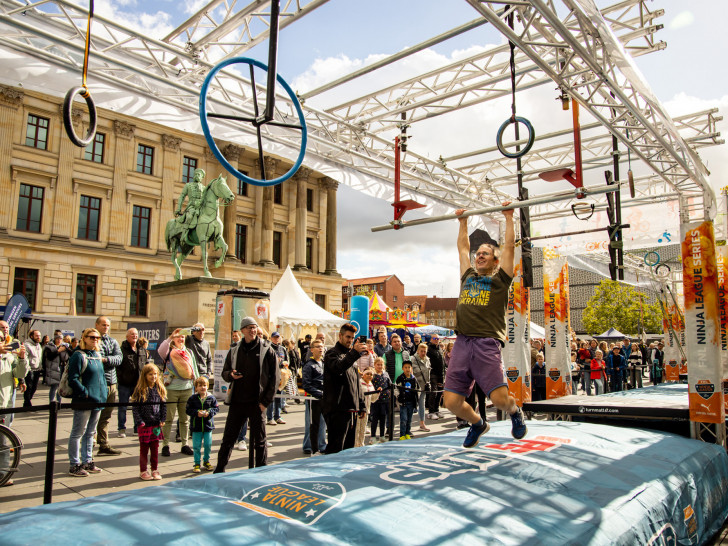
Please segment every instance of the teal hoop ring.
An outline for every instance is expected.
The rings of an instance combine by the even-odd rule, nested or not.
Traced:
[[[211,134],[208,120],[207,103],[207,91],[212,80],[220,70],[232,64],[245,64],[259,68],[267,72],[269,66],[259,61],[245,57],[236,57],[224,61],[214,67],[208,74],[200,90],[199,114],[203,132],[208,145],[213,154],[223,167],[232,175],[246,182],[256,186],[273,186],[281,183],[289,179],[297,172],[301,165],[304,157],[307,143],[307,128],[303,112],[299,101],[295,93],[287,83],[280,75],[276,75],[276,80],[286,92],[293,104],[299,119],[300,126],[272,122],[271,125],[299,128],[302,132],[301,148],[295,162],[289,171],[278,178],[271,180],[261,180],[252,178],[239,171],[229,163],[220,151]],[[256,126],[260,142],[260,125],[264,125],[265,121],[256,125],[254,120],[229,115],[229,119],[252,122]],[[220,118],[226,118],[221,114]]]
[[[645,264],[650,267],[654,267],[660,264],[660,254],[655,251],[650,251],[645,254],[643,259]]]

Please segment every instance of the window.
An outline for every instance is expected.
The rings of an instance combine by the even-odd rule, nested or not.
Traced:
[[[149,229],[151,212],[151,208],[134,205],[133,208],[132,227],[131,246],[145,248],[149,248]]]
[[[25,145],[28,146],[43,150],[47,150],[47,142],[49,123],[49,119],[29,114],[26,130],[26,138]]]
[[[97,277],[96,275],[80,274],[77,274],[76,289],[76,314],[95,314],[95,304]]]
[[[248,195],[248,185],[244,180],[240,179],[238,179],[238,184],[237,195],[247,197]],[[246,171],[239,171],[246,176],[248,176],[248,172]]]
[[[130,303],[129,312],[130,316],[141,316],[146,317],[148,312],[148,295],[149,281],[147,280],[131,279]]]
[[[316,304],[320,306],[321,308],[326,309],[326,296],[322,294],[315,294],[314,296],[314,300]]]
[[[313,189],[307,187],[306,192],[306,210],[309,212],[313,212],[313,206],[314,194]]]
[[[283,200],[282,183],[281,183],[274,186],[274,204],[282,204]]]
[[[396,302],[397,302],[397,297],[395,294],[393,297],[393,301]]]
[[[197,159],[185,156],[184,156],[183,160],[182,177],[182,182],[186,184],[187,183],[192,181],[194,177],[194,172],[197,168]]]
[[[242,263],[246,263],[246,259],[247,229],[247,225],[236,224],[235,243],[235,255]]]
[[[99,237],[99,227],[101,200],[97,198],[81,195],[80,200],[80,206],[77,238],[89,240],[98,241]]]
[[[306,238],[306,245],[305,264],[308,269],[312,270],[313,241],[313,238]]]
[[[154,148],[140,144],[138,145],[137,164],[136,172],[151,175],[153,168],[153,164]]]
[[[16,230],[40,233],[41,229],[43,206],[44,188],[20,183],[20,190],[17,221],[16,226]]]
[[[20,268],[16,267],[13,288],[13,293],[19,293],[23,295],[30,305],[32,311],[35,309],[36,296],[38,289],[38,270],[34,269]]]
[[[282,237],[282,233],[278,231],[273,231],[273,261],[279,268],[281,265],[281,251]]]
[[[105,142],[105,134],[96,132],[93,141],[89,143],[85,150],[84,159],[87,160],[99,163],[103,163]]]

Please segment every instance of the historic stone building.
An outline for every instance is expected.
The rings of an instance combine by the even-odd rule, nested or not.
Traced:
[[[208,182],[219,174],[227,174],[208,149],[205,138],[99,108],[96,138],[86,149],[75,147],[64,133],[61,110],[62,98],[0,85],[0,233],[4,241],[0,250],[0,294],[25,293],[35,314],[56,315],[111,316],[117,334],[128,320],[139,321],[151,316],[150,286],[173,280],[174,271],[164,238],[165,225],[173,216],[181,190],[197,167],[206,170]],[[292,179],[273,187],[251,186],[228,175],[226,181],[236,198],[233,205],[221,209],[229,251],[225,264],[215,270],[212,260],[220,254],[208,253],[212,277],[232,279],[241,287],[271,290],[289,263],[306,293],[325,309],[341,308],[341,279],[336,270],[336,182],[304,167]],[[221,150],[232,164],[260,179],[257,152],[221,142]],[[182,264],[183,279],[203,274],[198,249]],[[279,176],[290,168],[290,162],[269,157],[265,158],[268,177]],[[89,116],[80,107],[73,113],[77,134],[85,135]]]

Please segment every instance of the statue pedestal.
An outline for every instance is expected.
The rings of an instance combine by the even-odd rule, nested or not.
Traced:
[[[198,322],[204,323],[207,331],[207,339],[214,343],[215,305],[218,290],[227,290],[238,287],[238,282],[226,279],[209,277],[197,277],[153,285],[150,289],[151,300],[150,315],[150,320],[157,321],[167,321],[170,332],[177,328],[188,328]]]

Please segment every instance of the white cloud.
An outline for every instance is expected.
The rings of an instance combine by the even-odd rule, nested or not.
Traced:
[[[690,11],[682,11],[675,16],[669,23],[669,28],[672,30],[688,27],[693,23],[695,19],[694,14]]]
[[[152,38],[160,39],[173,30],[172,17],[169,13],[159,10],[154,13],[140,11],[137,7],[137,0],[96,0],[93,14],[98,15]],[[76,0],[77,4],[84,6],[88,3],[80,0]]]
[[[209,0],[185,0],[184,5],[184,12],[191,15],[195,13],[201,9],[203,5],[207,4]]]

